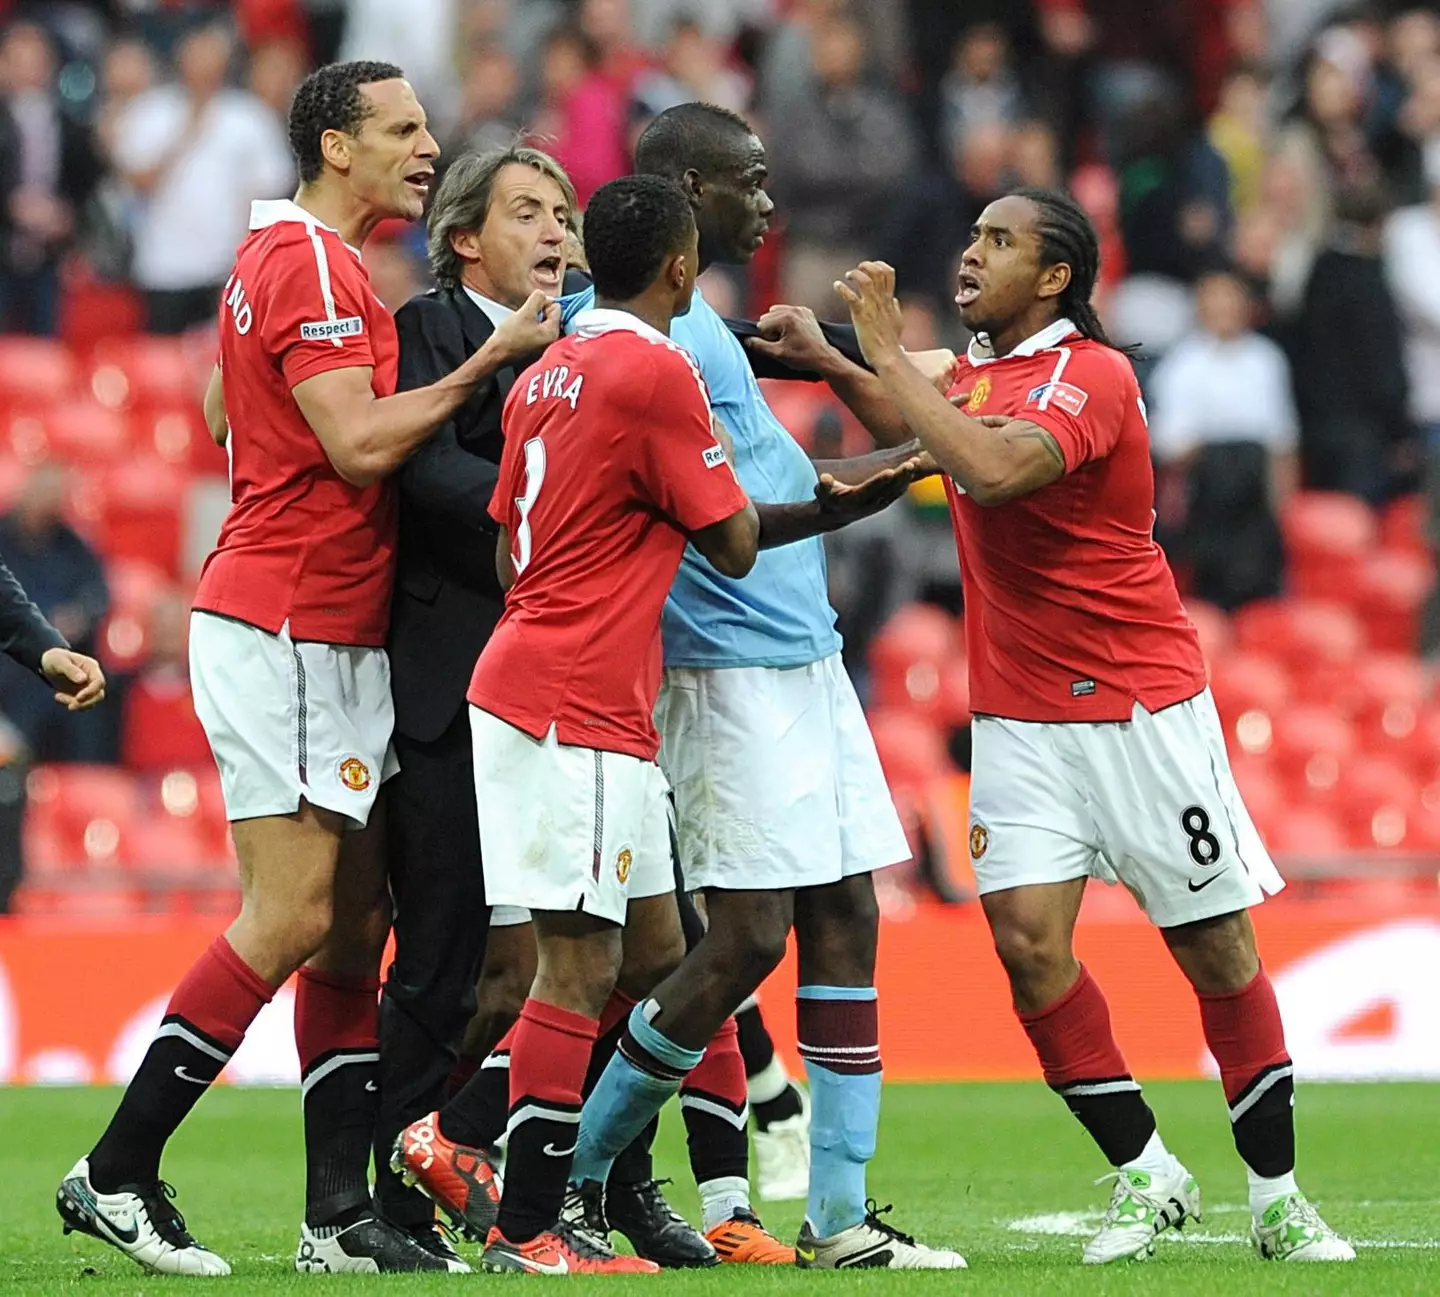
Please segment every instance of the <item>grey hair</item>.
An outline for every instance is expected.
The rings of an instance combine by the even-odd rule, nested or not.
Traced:
[[[578,214],[578,204],[575,189],[566,172],[554,158],[541,150],[518,143],[483,153],[468,153],[460,156],[448,167],[436,193],[427,221],[427,246],[429,266],[436,281],[441,287],[453,287],[460,283],[464,262],[451,244],[455,233],[482,228],[488,215],[495,179],[506,166],[513,164],[529,166],[555,181],[562,191],[570,209],[572,224]]]

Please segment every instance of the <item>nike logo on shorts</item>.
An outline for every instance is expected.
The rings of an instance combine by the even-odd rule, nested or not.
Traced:
[[[379,1089],[374,1080],[366,1081],[364,1088],[365,1092],[374,1093]]]
[[[554,1147],[553,1143],[547,1143],[542,1150],[546,1155],[554,1157],[566,1157],[573,1154],[576,1146],[574,1144],[568,1149],[561,1150]]]
[[[1190,893],[1197,893],[1203,890],[1223,875],[1227,871],[1221,870],[1220,872],[1212,875],[1199,883],[1192,881],[1187,882]]]
[[[199,1085],[204,1086],[210,1084],[207,1080],[190,1076],[183,1065],[177,1065],[173,1070],[175,1076],[182,1080]]]

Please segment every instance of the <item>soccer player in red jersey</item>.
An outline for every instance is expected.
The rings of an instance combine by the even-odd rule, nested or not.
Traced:
[[[1157,1234],[1200,1215],[1196,1182],[1168,1149],[1113,1037],[1104,995],[1073,954],[1073,928],[1088,878],[1123,881],[1145,910],[1196,991],[1205,1038],[1219,1066],[1238,1152],[1248,1169],[1254,1240],[1263,1257],[1321,1261],[1352,1260],[1354,1250],[1328,1227],[1296,1186],[1292,1072],[1273,987],[1259,960],[1248,908],[1283,886],[1236,789],[1194,631],[1153,534],[1153,483],[1144,403],[1128,356],[1110,344],[1090,303],[1099,261],[1096,233],[1079,204],[1060,192],[1023,189],[983,210],[960,268],[957,303],[975,338],[945,398],[902,355],[893,269],[865,262],[836,287],[848,303],[863,350],[908,424],[945,474],[966,592],[966,629],[974,720],[970,847],[981,898],[1020,1018],[1051,1084],[1117,1170],[1110,1207],[1083,1260],[1094,1263],[1147,1256]]]
[[[306,1210],[295,1264],[301,1271],[465,1270],[463,1263],[436,1256],[372,1211],[367,1175],[376,1101],[377,972],[390,917],[376,797],[393,764],[389,746],[393,717],[386,655],[396,511],[387,476],[497,368],[546,344],[558,331],[558,309],[539,293],[458,370],[433,385],[395,395],[397,347],[394,323],[371,289],[358,249],[382,218],[420,216],[437,148],[412,90],[394,65],[362,62],[321,67],[297,90],[288,125],[302,183],[294,201],[258,202],[219,309],[220,365],[205,404],[211,426],[227,421],[233,503],[195,597],[190,646],[195,705],[219,767],[241,873],[241,913],[185,976],[100,1143],[63,1180],[56,1202],[67,1229],[90,1233],[155,1272],[228,1274],[229,1265],[190,1236],[158,1171],[166,1141],[231,1057],[257,1013],[297,969],[295,1028],[302,1073],[307,1160]]]

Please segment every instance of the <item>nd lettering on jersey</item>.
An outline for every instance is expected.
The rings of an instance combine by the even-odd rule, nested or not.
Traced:
[[[576,373],[573,378],[567,365],[559,365],[532,376],[526,388],[526,405],[532,405],[542,399],[557,399],[566,401],[574,412],[577,405],[583,383],[583,374]]]

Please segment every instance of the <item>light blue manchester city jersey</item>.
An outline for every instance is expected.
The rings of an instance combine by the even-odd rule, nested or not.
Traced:
[[[738,580],[722,576],[690,545],[662,614],[665,666],[669,667],[800,666],[838,653],[842,643],[828,598],[826,562],[822,539],[818,537],[761,552],[750,574]],[[671,338],[692,354],[708,386],[713,410],[733,437],[738,480],[752,500],[765,504],[813,499],[817,475],[807,455],[774,416],[758,386],[742,346],[697,289],[690,312],[672,321]],[[562,299],[565,327],[575,313],[593,304],[593,289]]]

